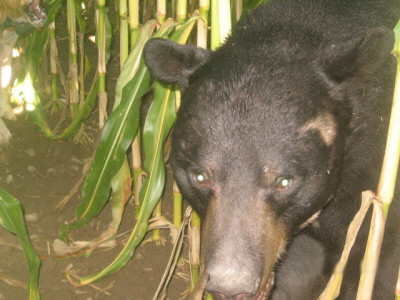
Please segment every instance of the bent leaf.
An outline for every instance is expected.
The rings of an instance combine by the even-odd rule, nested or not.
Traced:
[[[175,93],[170,91],[172,86],[156,82],[155,87],[155,98],[149,110],[146,120],[143,136],[145,157],[144,170],[148,175],[140,191],[140,202],[142,205],[137,222],[124,248],[114,261],[107,267],[101,271],[92,275],[81,278],[79,285],[83,285],[100,280],[115,273],[125,266],[132,257],[136,248],[140,243],[147,232],[148,224],[148,220],[164,189],[165,177],[165,170],[163,154],[163,146],[175,120]],[[171,40],[184,43],[192,30],[194,23],[200,16],[196,13],[172,35]]]
[[[78,228],[89,222],[93,218],[99,214],[109,198],[111,181],[114,176],[118,173],[123,161],[124,154],[135,136],[138,128],[139,116],[140,99],[147,90],[150,83],[150,78],[146,67],[142,61],[136,74],[123,88],[122,95],[121,104],[114,110],[105,126],[100,143],[96,151],[95,157],[87,176],[83,188],[82,203],[78,206],[76,221],[68,225],[63,225],[60,229],[60,238],[65,240],[68,230]],[[150,22],[149,26],[143,29],[141,33],[144,37],[136,46],[142,49],[145,43],[144,40],[149,37],[148,31],[152,31],[154,28]],[[163,35],[168,33],[176,24],[170,21],[158,31],[156,35]],[[135,67],[130,65],[136,62],[133,58],[129,63],[125,63],[124,68]],[[141,54],[142,50],[136,50],[137,53]]]
[[[147,147],[145,143],[145,153],[152,156],[145,160],[144,166],[144,170],[148,175],[140,191],[140,198],[143,199],[142,205],[137,222],[127,243],[122,251],[114,261],[105,269],[91,276],[81,278],[80,284],[84,285],[99,280],[116,272],[126,265],[133,255],[136,248],[139,245],[147,231],[148,224],[148,220],[156,204],[161,196],[164,185],[165,178],[164,161],[162,153],[163,143],[167,136],[173,124],[175,115],[175,93],[171,93],[170,85],[156,83],[155,94],[157,89],[160,93],[159,97],[155,95],[155,99],[150,107],[147,120],[151,115],[153,118],[151,128],[145,128],[143,138],[148,140]]]
[[[26,229],[23,216],[22,207],[19,201],[0,188],[0,224],[9,231],[16,234],[22,246],[28,269],[29,277],[29,281],[27,289],[29,299],[34,300],[40,299],[40,296],[38,288],[38,275],[41,262],[35,250],[30,241],[28,233]]]
[[[94,217],[98,215],[104,206],[108,199],[110,191],[110,184],[111,180],[121,167],[125,153],[137,131],[139,118],[139,102],[141,98],[147,90],[150,82],[150,78],[146,67],[142,61],[137,73],[131,81],[124,87],[122,95],[121,104],[114,110],[105,126],[102,134],[101,141],[96,151],[94,159],[84,184],[83,188],[81,204],[78,206],[76,214],[76,221],[71,224],[61,226],[60,233],[61,238],[65,239],[68,230],[78,228],[88,222]]]

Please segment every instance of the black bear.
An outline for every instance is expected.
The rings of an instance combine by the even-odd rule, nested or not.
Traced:
[[[224,44],[215,53],[188,45],[179,45],[165,39],[151,39],[144,48],[144,56],[151,74],[163,82],[178,84],[182,92],[182,102],[172,136],[171,162],[175,178],[182,193],[202,218],[202,258],[205,289],[220,300],[267,299],[317,299],[342,251],[348,226],[360,206],[362,190],[376,190],[384,151],[393,93],[396,61],[391,53],[394,43],[393,28],[400,16],[400,0],[272,0],[247,14],[234,28]],[[400,259],[400,205],[397,196],[390,208],[373,298],[383,300],[393,299]],[[352,251],[338,299],[355,299],[368,229],[367,219]],[[273,272],[277,273],[273,284]]]

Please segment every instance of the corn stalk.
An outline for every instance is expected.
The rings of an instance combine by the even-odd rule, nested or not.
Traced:
[[[128,7],[127,0],[119,0],[119,6],[120,28],[120,64],[121,70],[124,63],[128,56],[129,50],[129,38],[128,17]]]
[[[54,21],[49,24],[49,32],[50,54],[50,63],[51,85],[51,101],[49,101],[48,107],[51,114],[58,112],[63,108],[63,104],[58,98],[58,69],[57,64],[58,56],[58,52],[56,40],[55,25]]]
[[[78,105],[79,101],[79,96],[78,89],[79,91],[78,74],[77,46],[76,33],[76,19],[75,0],[67,0],[67,23],[68,27],[69,49],[69,99],[71,107],[71,115],[73,116],[78,113],[79,107]]]
[[[129,17],[130,37],[130,41],[132,48],[139,34],[139,27],[140,29],[139,20],[139,1],[137,0],[129,0]]]
[[[105,4],[105,0],[97,0],[97,20],[96,41],[98,48],[98,63],[99,85],[98,95],[99,101],[99,128],[103,128],[105,122],[108,117],[107,114],[107,103],[106,80],[106,23]]]

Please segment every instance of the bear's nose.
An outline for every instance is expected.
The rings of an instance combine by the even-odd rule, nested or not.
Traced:
[[[260,282],[260,277],[255,273],[243,268],[239,269],[227,267],[224,268],[217,266],[207,270],[206,277],[206,290],[212,293],[217,300],[240,300],[251,299],[257,292]]]

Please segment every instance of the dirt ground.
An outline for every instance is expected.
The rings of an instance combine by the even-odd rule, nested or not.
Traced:
[[[80,276],[89,275],[107,266],[120,252],[134,224],[134,206],[129,201],[126,207],[122,225],[119,232],[124,234],[116,239],[118,245],[114,248],[99,248],[88,258],[72,258],[64,260],[55,260],[52,246],[54,241],[58,236],[58,230],[61,224],[73,220],[77,206],[81,198],[80,190],[61,211],[54,210],[54,206],[67,195],[81,177],[84,163],[92,154],[95,147],[75,144],[71,141],[46,141],[43,136],[24,116],[20,116],[16,122],[6,122],[14,137],[8,147],[0,149],[0,186],[13,196],[21,201],[28,220],[27,227],[33,244],[42,260],[39,285],[41,295],[43,300],[90,299],[126,299],[143,300],[152,299],[169,258],[172,247],[169,231],[162,231],[166,241],[163,246],[150,242],[139,247],[133,259],[122,270],[106,279],[91,286],[74,287],[66,281],[61,272],[71,263]],[[27,283],[26,264],[17,238],[0,226],[0,275]],[[72,233],[74,241],[86,240],[99,236],[110,220],[110,208],[106,206],[102,214],[87,226]],[[24,290],[0,280],[0,299],[18,300],[27,298]],[[176,275],[169,289],[169,299],[180,299],[187,288],[187,283]],[[178,268],[177,272],[189,273],[186,264]],[[171,218],[166,199],[164,216]],[[90,126],[95,129],[95,119]]]
[[[61,211],[54,210],[55,205],[65,197],[81,178],[83,166],[93,153],[94,145],[75,144],[71,141],[47,141],[36,127],[27,120],[25,115],[19,115],[17,121],[5,121],[13,136],[10,144],[6,147],[0,148],[0,186],[22,203],[27,220],[27,226],[32,242],[42,261],[40,272],[39,287],[41,296],[43,300],[100,299],[148,300],[152,299],[167,264],[172,247],[169,231],[161,231],[166,243],[157,246],[154,242],[145,243],[138,248],[132,260],[119,272],[91,286],[75,287],[68,283],[62,273],[68,265],[80,276],[90,275],[106,267],[120,252],[134,225],[134,207],[131,201],[127,204],[118,237],[114,248],[97,248],[89,258],[73,258],[58,260],[54,258],[53,241],[58,238],[58,231],[61,225],[74,219],[76,209],[81,200],[81,188]],[[17,238],[0,226],[0,275],[26,283],[28,278],[25,260]],[[110,207],[106,206],[102,214],[82,229],[71,232],[74,241],[84,241],[99,237],[111,219]],[[168,289],[168,300],[187,299],[188,281],[177,275],[175,275]],[[113,99],[113,91],[119,71],[118,47],[113,46],[109,65],[107,87],[109,94],[109,99]],[[0,280],[0,299],[15,300],[28,299],[24,289]],[[86,130],[96,141],[100,134],[97,128],[97,111],[86,124]],[[66,50],[66,39],[62,37],[59,40],[59,57],[68,57]],[[164,216],[171,221],[170,200],[164,199]],[[188,266],[184,259],[174,274],[188,274]],[[58,21],[65,25],[65,17],[62,12]],[[57,121],[57,116],[49,120],[53,127]],[[63,61],[63,68],[67,70],[67,61]],[[113,38],[118,41],[118,34]]]

